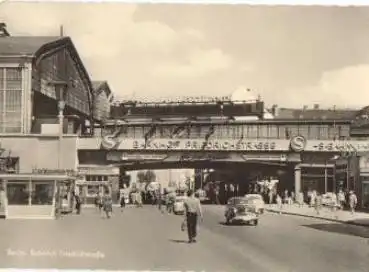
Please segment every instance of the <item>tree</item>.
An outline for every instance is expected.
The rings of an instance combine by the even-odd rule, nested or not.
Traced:
[[[156,176],[155,172],[151,170],[147,170],[145,174],[145,179],[147,183],[155,182],[156,180]]]
[[[137,174],[137,182],[140,183],[145,183],[146,181],[146,175],[144,171],[139,171]]]

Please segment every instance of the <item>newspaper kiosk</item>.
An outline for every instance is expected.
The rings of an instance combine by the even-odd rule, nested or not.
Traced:
[[[55,219],[60,215],[63,209],[63,200],[65,199],[66,195],[65,189],[74,183],[75,178],[70,176],[64,175],[32,174],[0,174],[1,187],[3,188],[3,199],[6,219]],[[67,193],[68,202],[70,201],[71,196],[68,199],[68,195],[71,195]],[[68,204],[69,208],[72,204]]]

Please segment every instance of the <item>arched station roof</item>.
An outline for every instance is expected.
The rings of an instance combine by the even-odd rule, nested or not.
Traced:
[[[70,37],[46,36],[6,36],[4,37],[0,37],[0,58],[16,58],[20,59],[25,58],[31,58],[34,66],[37,67],[41,60],[46,57],[63,48],[67,48],[71,54],[72,58],[74,59],[80,76],[89,91],[88,95],[90,108],[92,109],[92,105],[93,89],[91,80],[87,71]]]

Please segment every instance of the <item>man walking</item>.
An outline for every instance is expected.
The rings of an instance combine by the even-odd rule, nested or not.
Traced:
[[[186,218],[189,243],[193,243],[196,242],[197,231],[198,217],[203,218],[200,200],[194,196],[194,194],[193,190],[189,190],[187,193],[188,198],[184,201],[185,210],[185,214]]]

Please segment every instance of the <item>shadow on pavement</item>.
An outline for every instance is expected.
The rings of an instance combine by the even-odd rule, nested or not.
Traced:
[[[174,243],[183,243],[188,244],[188,242],[189,241],[185,240],[172,239],[168,240]]]
[[[237,223],[227,224],[227,223],[223,221],[219,221],[221,222],[218,222],[218,224],[229,227],[236,226],[251,226],[250,224],[242,223]]]
[[[369,227],[369,219],[365,218],[361,219],[358,219],[347,221],[347,223],[352,224],[359,224],[363,226]]]
[[[346,235],[350,235],[365,238],[369,238],[369,228],[363,227],[359,227],[346,224],[332,223],[329,223],[325,224],[316,224],[302,225],[302,226],[322,231],[324,231],[342,234]]]

